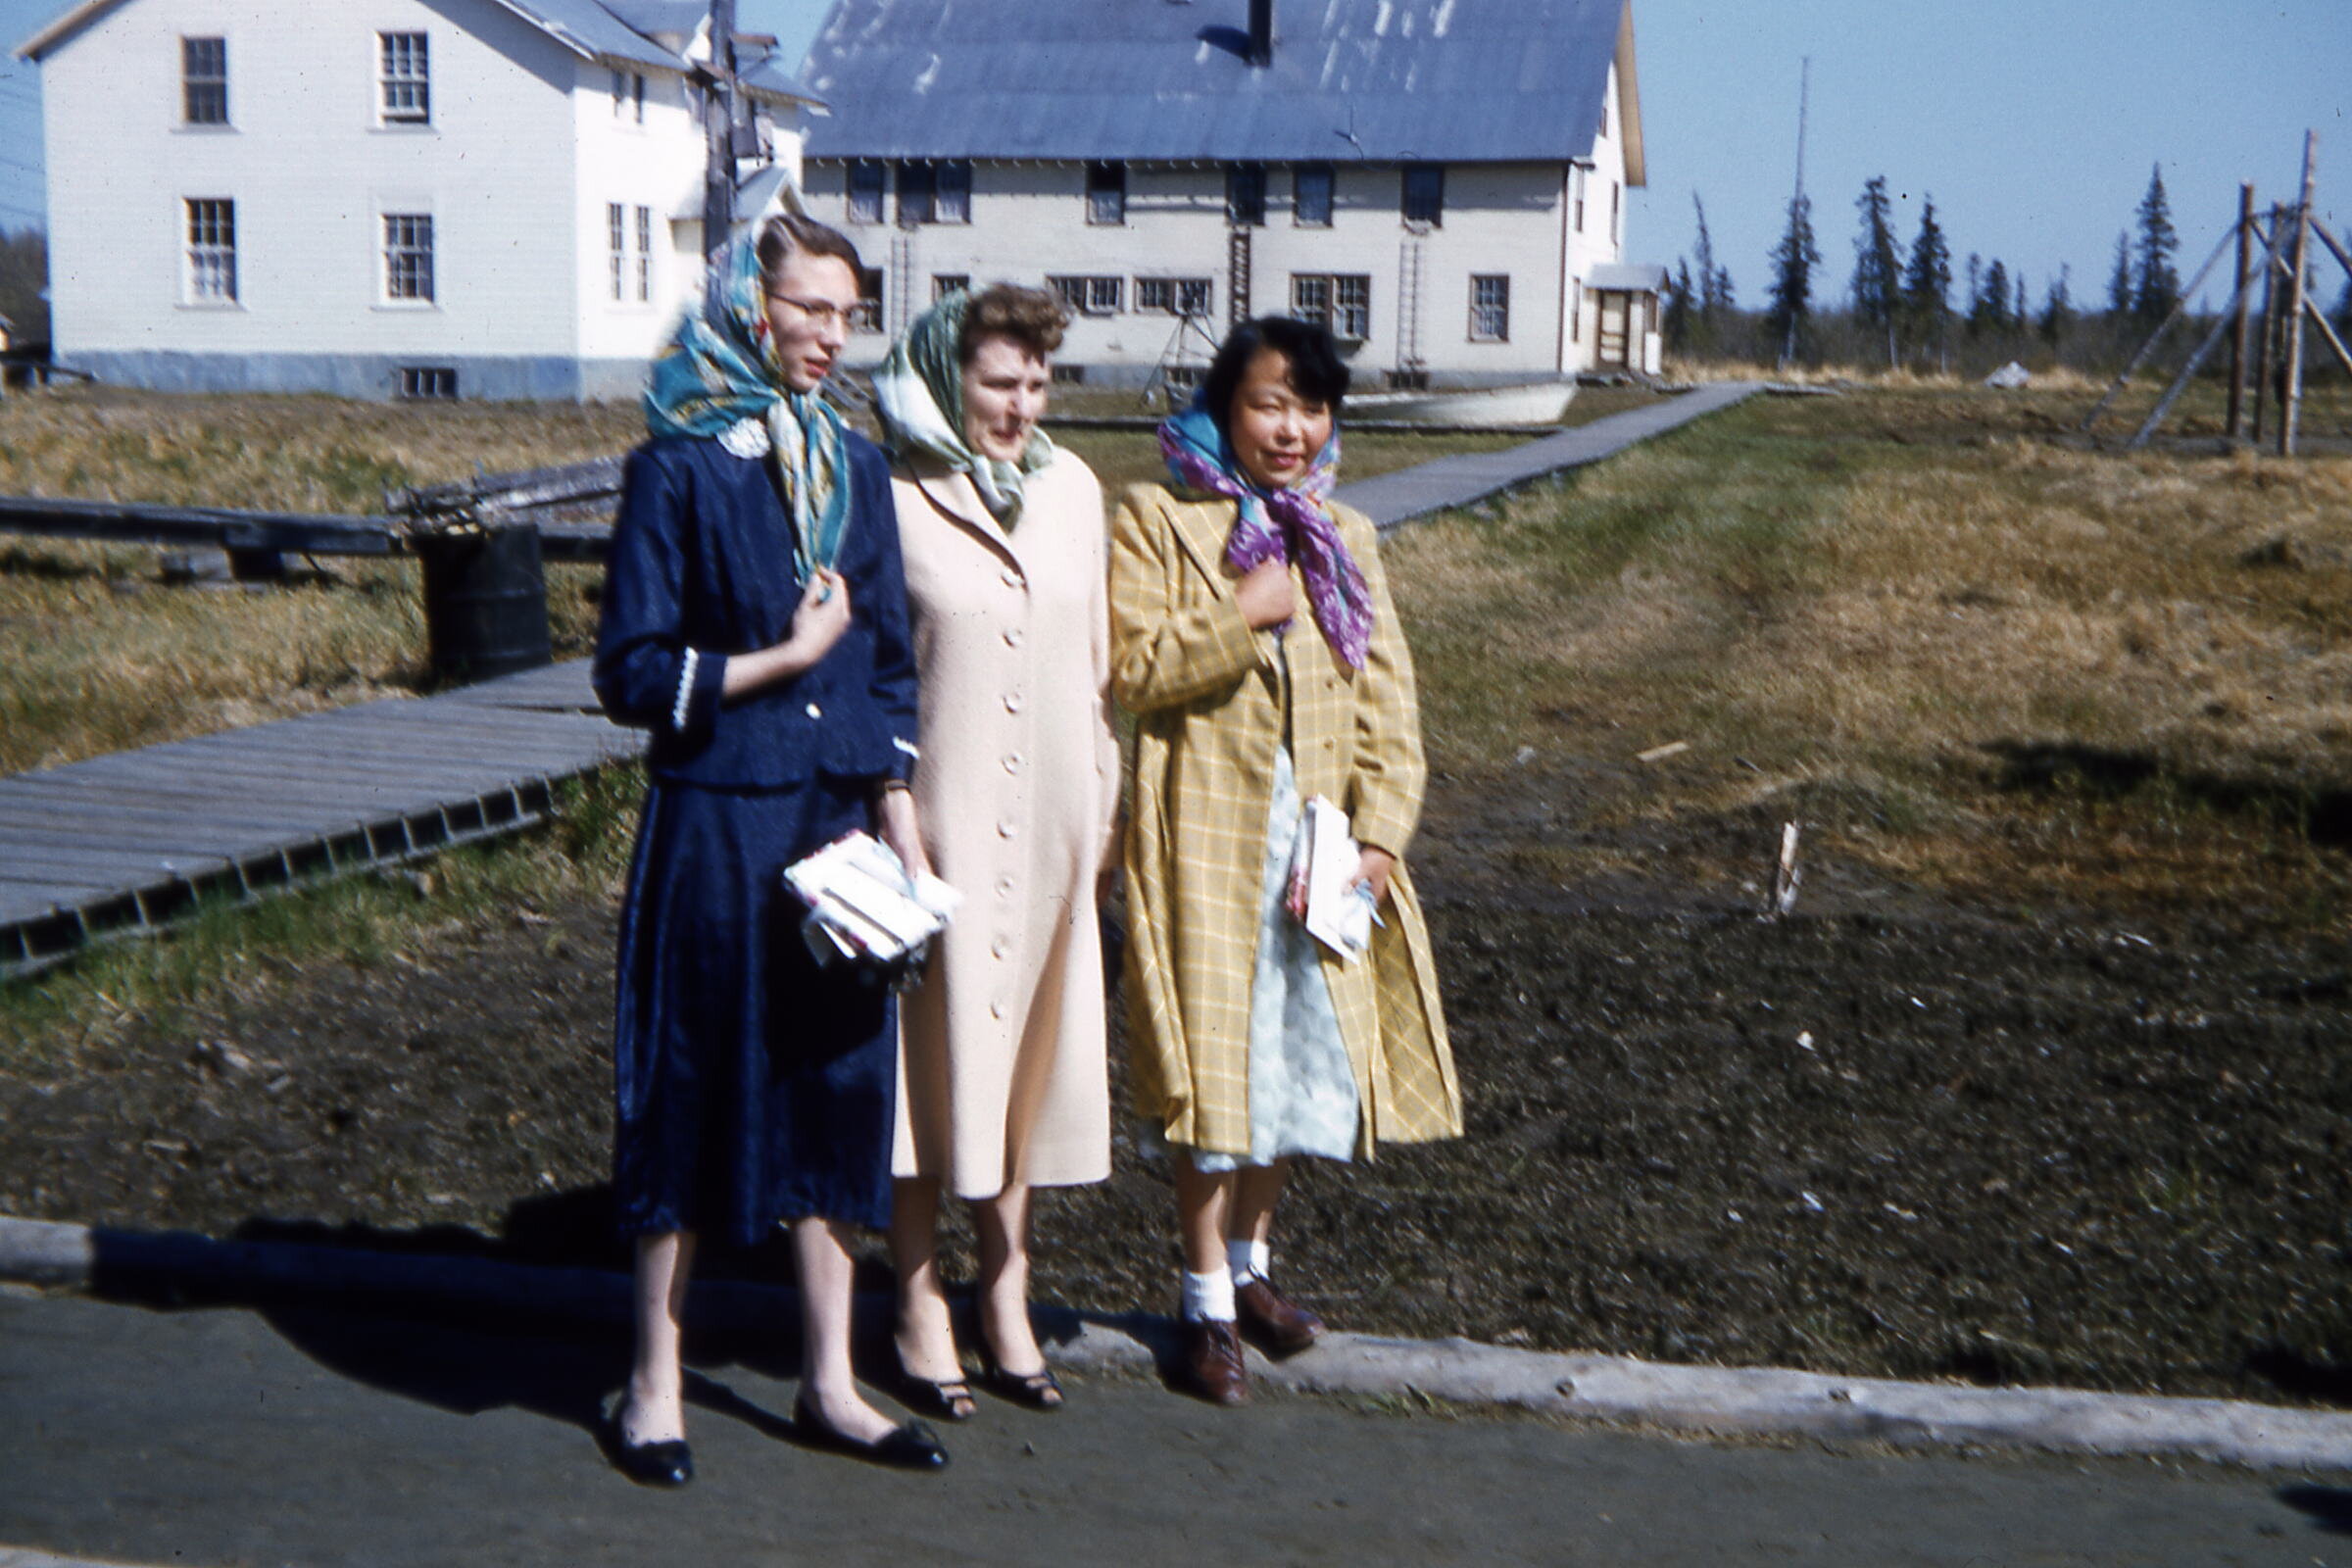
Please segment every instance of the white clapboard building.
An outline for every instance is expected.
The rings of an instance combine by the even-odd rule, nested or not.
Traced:
[[[681,303],[699,291],[705,143],[697,64],[710,59],[708,6],[689,0],[81,0],[18,47],[43,73],[54,357],[114,383],[187,390],[325,390],[361,397],[594,398],[634,396]],[[746,77],[768,142],[738,195],[738,217],[756,216],[797,180],[803,89],[770,66]]]
[[[830,110],[810,120],[806,149],[808,211],[847,229],[868,255],[870,333],[852,353],[870,362],[894,329],[943,289],[1011,279],[1060,289],[1078,317],[1060,359],[1068,374],[1114,383],[1196,369],[1228,321],[1281,312],[1326,321],[1349,346],[1360,379],[1407,384],[1497,384],[1616,367],[1656,369],[1658,270],[1626,264],[1625,190],[1646,181],[1630,0],[837,0],[800,74]]]

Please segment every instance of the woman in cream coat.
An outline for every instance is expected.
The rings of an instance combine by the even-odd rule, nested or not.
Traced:
[[[1096,906],[1118,797],[1118,753],[1108,717],[1105,535],[1101,489],[1090,469],[1036,429],[1065,317],[1052,294],[1003,285],[944,299],[910,327],[876,376],[876,394],[895,458],[894,484],[924,716],[912,788],[934,870],[964,896],[918,990],[905,1003],[893,1248],[899,1277],[901,1394],[912,1406],[953,1421],[974,1413],[938,1273],[934,1236],[942,1187],[973,1204],[980,1255],[979,1305],[984,1380],[1006,1398],[1043,1410],[1062,1402],[1027,1319],[1027,1228],[1030,1190],[1103,1180],[1109,1169],[1103,994]]]

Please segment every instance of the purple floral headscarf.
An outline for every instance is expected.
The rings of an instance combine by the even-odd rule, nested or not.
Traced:
[[[1225,550],[1225,561],[1243,574],[1269,560],[1297,561],[1318,627],[1342,662],[1360,670],[1367,657],[1372,618],[1371,595],[1361,570],[1343,540],[1328,502],[1335,480],[1341,445],[1338,425],[1305,473],[1293,485],[1270,491],[1259,488],[1244,474],[1225,435],[1198,397],[1189,408],[1161,424],[1158,441],[1170,470],[1179,483],[1236,500],[1239,512]]]

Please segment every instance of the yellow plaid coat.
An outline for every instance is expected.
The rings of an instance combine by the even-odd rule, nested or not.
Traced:
[[[1134,789],[1125,850],[1128,918],[1125,982],[1138,1114],[1158,1118],[1171,1141],[1221,1154],[1249,1153],[1248,1061],[1250,1005],[1261,918],[1260,890],[1276,751],[1287,707],[1299,796],[1325,795],[1348,812],[1356,838],[1400,858],[1371,954],[1351,966],[1326,955],[1323,965],[1360,1094],[1359,1157],[1371,1157],[1378,1141],[1419,1142],[1459,1135],[1463,1117],[1425,924],[1401,858],[1417,822],[1425,777],[1412,669],[1379,561],[1375,529],[1358,512],[1335,506],[1343,534],[1374,593],[1375,616],[1366,667],[1350,671],[1316,629],[1294,568],[1299,614],[1289,631],[1287,670],[1272,634],[1248,627],[1222,558],[1236,509],[1224,498],[1144,484],[1127,489],[1114,514],[1110,557],[1112,693],[1136,718]]]

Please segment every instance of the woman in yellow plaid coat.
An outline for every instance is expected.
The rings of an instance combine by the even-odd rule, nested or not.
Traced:
[[[1279,1354],[1311,1344],[1321,1320],[1276,1292],[1268,1279],[1272,1215],[1292,1156],[1370,1157],[1378,1144],[1458,1136],[1462,1114],[1424,922],[1400,861],[1418,819],[1425,775],[1411,663],[1390,601],[1368,519],[1328,500],[1338,457],[1337,416],[1348,374],[1327,330],[1267,318],[1238,326],[1221,349],[1194,406],[1160,433],[1176,485],[1131,487],[1116,510],[1111,545],[1112,689],[1136,720],[1135,784],[1124,858],[1128,884],[1127,988],[1137,1113],[1158,1125],[1172,1149],[1185,1249],[1185,1370],[1196,1391],[1222,1404],[1247,1398],[1241,1335]],[[1292,911],[1288,875],[1306,802],[1319,798],[1343,809],[1361,852],[1350,889],[1377,910],[1368,953],[1346,959],[1308,934]]]

